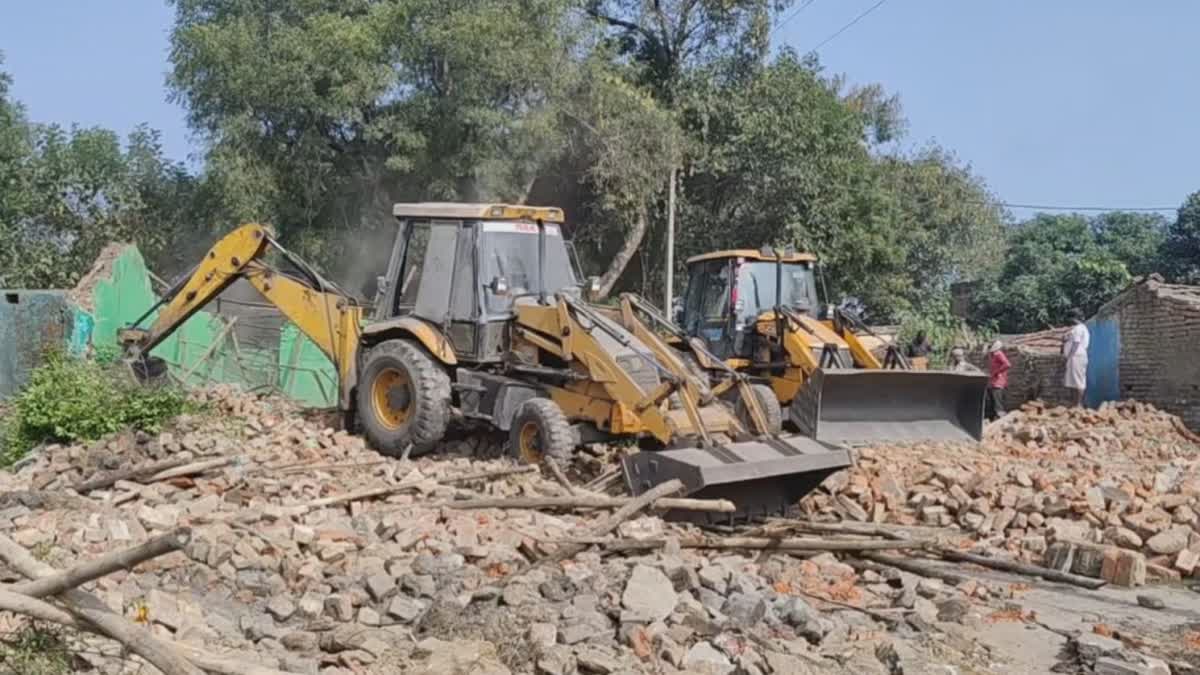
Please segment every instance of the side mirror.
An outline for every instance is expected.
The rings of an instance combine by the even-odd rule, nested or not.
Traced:
[[[504,296],[508,294],[510,289],[507,279],[501,276],[498,276],[493,278],[489,286],[492,293],[498,296]]]
[[[592,276],[587,279],[584,287],[585,299],[590,302],[596,300],[600,294],[601,286],[599,277],[595,276]]]

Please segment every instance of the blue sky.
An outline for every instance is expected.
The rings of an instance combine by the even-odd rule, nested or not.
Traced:
[[[901,96],[910,127],[902,146],[912,149],[934,140],[971,164],[1003,201],[1043,204],[1122,206],[1175,206],[1200,186],[1200,125],[1196,124],[1200,93],[1193,85],[1200,49],[1193,33],[1200,20],[1200,3],[1178,0],[1143,3],[1113,0],[889,0],[819,51],[828,71],[845,73],[853,83],[878,82]],[[164,81],[172,9],[160,0],[5,0],[0,8],[0,47],[15,81],[14,92],[36,121],[105,126],[126,133],[141,121],[162,130],[167,154],[182,160],[197,153],[180,108],[168,102]],[[807,52],[878,0],[815,0],[775,33],[775,40]]]

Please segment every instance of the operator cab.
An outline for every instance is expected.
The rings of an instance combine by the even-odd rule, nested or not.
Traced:
[[[514,304],[552,299],[556,293],[581,293],[578,265],[562,232],[563,214],[562,209],[501,204],[403,203],[394,205],[393,213],[399,222],[399,231],[385,278],[380,278],[374,320],[381,321],[398,316],[416,316],[442,328],[458,354],[476,361],[499,360],[507,349]]]
[[[791,310],[816,316],[819,308],[814,269],[816,258],[812,254],[785,252],[779,260],[771,250],[730,250],[700,255],[687,260],[688,278],[682,310],[677,322],[688,336],[701,338],[712,352],[720,358],[751,358],[757,335],[753,325],[763,313],[771,310],[777,305],[776,292],[778,283],[780,305]]]

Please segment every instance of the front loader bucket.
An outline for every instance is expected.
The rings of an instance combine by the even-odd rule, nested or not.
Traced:
[[[988,379],[986,375],[936,371],[892,370],[816,370],[789,408],[789,416],[804,435],[832,444],[860,444],[902,442],[979,441],[983,431],[983,411]]]
[[[676,478],[684,484],[686,496],[696,498],[728,499],[738,507],[735,514],[713,514],[679,511],[668,512],[669,519],[709,523],[772,515],[782,515],[802,497],[813,490],[828,476],[852,463],[847,451],[805,437],[793,436],[735,443],[707,448],[696,447],[657,451],[643,451],[623,458],[623,468],[627,485],[632,494],[639,495],[654,486]]]

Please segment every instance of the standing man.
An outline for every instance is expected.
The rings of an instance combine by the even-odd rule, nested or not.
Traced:
[[[928,366],[928,358],[933,349],[925,331],[920,329],[917,333],[914,339],[908,346],[906,351],[906,355],[913,369],[918,370],[925,370]]]
[[[956,347],[952,349],[950,356],[950,371],[960,373],[980,373],[979,369],[977,368],[966,359],[966,353],[964,348],[960,347]]]
[[[1074,391],[1075,397],[1075,407],[1082,407],[1086,388],[1086,383],[1088,359],[1088,349],[1090,341],[1090,333],[1083,321],[1083,313],[1076,308],[1069,311],[1068,315],[1073,325],[1064,337],[1063,344],[1063,354],[1066,360],[1064,380],[1064,386]]]
[[[985,410],[988,420],[993,421],[1002,417],[1005,413],[1003,401],[1008,382],[1008,373],[1011,367],[1010,361],[1004,353],[1002,342],[998,339],[991,344],[989,351],[989,380]]]

